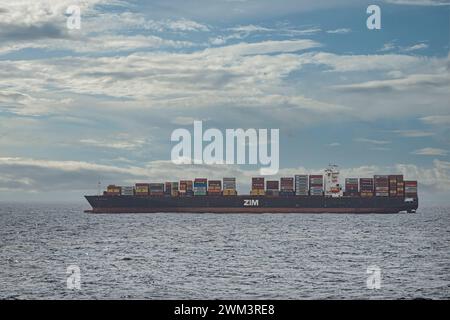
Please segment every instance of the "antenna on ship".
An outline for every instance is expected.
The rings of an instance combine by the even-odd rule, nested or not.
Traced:
[[[100,178],[97,183],[97,195],[100,196],[101,190],[101,185]]]

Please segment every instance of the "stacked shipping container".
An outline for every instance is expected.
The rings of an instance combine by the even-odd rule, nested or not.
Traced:
[[[164,183],[149,183],[149,194],[152,196],[160,196],[164,195]]]
[[[121,189],[121,195],[127,196],[131,196],[134,195],[134,187],[132,186],[122,186]]]
[[[236,178],[223,178],[223,195],[226,196],[232,196],[237,195],[236,188]]]
[[[179,182],[151,183],[136,183],[135,186],[124,186],[108,185],[103,194],[111,196],[119,195],[130,196],[134,195],[141,196],[163,196],[164,194],[168,196],[219,195],[229,196],[237,195],[236,186],[236,178],[223,178],[223,185],[221,180],[211,180],[209,181],[205,178],[196,178],[194,182],[191,180],[182,180]],[[379,197],[400,197],[417,198],[417,181],[404,181],[403,175],[376,175],[372,178],[345,178],[345,191],[344,196]],[[256,177],[252,178],[252,184],[251,195],[286,196],[307,196],[308,194],[312,196],[324,196],[324,186],[323,175],[295,175],[295,177],[282,177],[280,181],[272,180],[268,180],[265,187],[263,177]]]
[[[388,176],[389,182],[389,196],[392,197],[396,197],[397,195],[397,176],[395,175],[390,175]]]
[[[266,183],[266,190],[274,190],[279,191],[279,181],[275,180],[268,180]]]
[[[371,197],[373,196],[374,188],[374,182],[373,178],[360,178],[360,196],[363,197]]]
[[[106,193],[105,191],[104,195],[114,196],[115,195],[121,195],[121,188],[120,186],[112,185],[108,185],[107,188]]]
[[[135,186],[135,194],[141,196],[145,196],[149,194],[149,184],[147,183],[136,183]]]
[[[192,196],[193,194],[193,184],[192,180],[180,180],[179,189],[179,195],[182,196]]]
[[[405,190],[405,197],[408,198],[417,198],[417,181],[404,181]]]
[[[264,178],[262,177],[253,177],[252,180],[252,184],[251,195],[265,195],[264,182]]]
[[[295,194],[304,196],[308,195],[309,190],[308,183],[308,175],[295,175]]]
[[[198,196],[199,195],[207,195],[207,179],[205,178],[196,178],[194,181],[194,195]]]
[[[310,195],[313,196],[322,196],[324,191],[323,188],[323,175],[310,175],[309,177]]]
[[[294,194],[294,178],[290,177],[284,177],[280,179],[280,195],[283,196],[293,196]]]
[[[345,181],[345,195],[347,196],[356,197],[354,196],[359,196],[358,183],[358,178],[346,178]]]
[[[389,175],[389,196],[394,197],[403,197],[404,195],[404,186],[403,175]]]
[[[404,192],[405,188],[404,183],[404,179],[403,175],[398,175],[397,178],[397,196],[400,197],[404,197],[405,193]]]
[[[177,182],[171,182],[171,196],[178,196],[179,194],[179,183]]]
[[[209,180],[208,183],[208,195],[221,195],[222,193],[222,184],[221,180]]]
[[[273,196],[278,196],[279,194],[279,181],[275,180],[270,180],[272,181],[267,180],[269,181],[266,181],[266,195]]]
[[[381,197],[385,197],[389,196],[389,176],[385,175],[375,175],[374,178],[374,184],[375,196]]]

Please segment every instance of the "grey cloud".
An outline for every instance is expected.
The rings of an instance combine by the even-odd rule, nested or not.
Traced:
[[[182,178],[191,179],[201,176],[205,176],[209,178],[219,179],[225,176],[237,176],[238,187],[241,192],[248,192],[250,177],[257,174],[258,170],[243,170],[236,166],[176,165],[168,161],[155,161],[141,167],[120,167],[75,161],[60,161],[38,160],[19,158],[0,158],[0,190],[7,192],[20,191],[23,200],[27,198],[30,192],[40,193],[45,192],[58,192],[63,191],[68,193],[78,191],[88,193],[95,189],[99,179],[104,186],[111,183],[122,185],[130,185],[137,181],[175,181]],[[399,172],[404,174],[407,179],[418,180],[421,189],[443,192],[448,192],[450,187],[450,162],[434,160],[432,167],[422,167],[411,164],[398,164],[391,167],[367,166],[348,168],[342,168],[341,173],[342,177],[363,176],[369,176],[381,172]],[[323,168],[306,169],[302,167],[296,168],[283,168],[274,179],[299,173],[313,174],[323,170]]]
[[[116,174],[95,172],[88,170],[82,170],[75,172],[68,172],[50,168],[39,168],[29,165],[22,165],[18,166],[10,165],[6,167],[2,166],[2,171],[9,173],[9,178],[7,179],[0,177],[0,189],[7,190],[18,190],[32,192],[42,192],[58,190],[66,190],[70,191],[87,189],[96,184],[96,178],[98,177],[103,180],[123,179],[123,176]]]
[[[154,161],[140,167],[129,166],[122,167],[77,161],[63,161],[39,160],[20,158],[0,158],[0,189],[7,190],[20,190],[30,192],[40,192],[64,190],[73,191],[88,190],[100,180],[104,184],[113,183],[123,185],[132,184],[138,181],[162,181],[186,178],[192,179],[196,176],[204,175],[219,178],[221,174],[226,175],[242,176],[244,174],[239,169],[228,166],[207,166],[203,165],[193,166],[176,165],[169,161]]]
[[[10,40],[19,41],[27,40],[50,39],[60,39],[69,37],[66,29],[61,27],[61,26],[50,23],[46,23],[41,25],[32,25],[28,26],[20,25],[10,25],[0,24],[0,38],[4,41],[12,41]]]
[[[98,179],[105,181],[120,181],[138,175],[131,169],[125,169],[109,166],[92,164],[84,162],[64,161],[47,161],[17,158],[0,158],[0,166],[2,174],[0,177],[0,188],[5,189],[18,189],[26,191],[40,191],[63,190],[65,189],[69,191],[85,189],[96,183]]]
[[[0,92],[0,104],[5,103],[11,102],[15,102],[22,101],[27,99],[27,95],[21,93],[13,92],[9,93],[7,92],[3,92],[5,93]]]

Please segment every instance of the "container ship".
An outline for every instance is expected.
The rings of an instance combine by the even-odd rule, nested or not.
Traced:
[[[175,182],[155,183],[137,183],[133,186],[123,186],[109,185],[102,195],[92,195],[84,196],[92,207],[87,213],[157,213],[161,212],[186,213],[397,213],[402,212],[415,213],[418,207],[417,181],[404,180],[403,175],[378,175],[368,178],[346,178],[344,187],[340,183],[338,166],[332,165],[323,174],[311,175],[298,174],[292,177],[283,177],[278,180],[267,180],[263,177],[252,177],[251,192],[245,195],[238,195],[236,187],[236,178],[226,177],[221,180],[209,180],[205,178],[197,178],[193,180],[183,180]]]

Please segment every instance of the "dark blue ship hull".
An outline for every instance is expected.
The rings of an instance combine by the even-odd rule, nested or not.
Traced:
[[[95,213],[155,213],[159,212],[202,213],[384,213],[415,212],[418,207],[418,198],[406,199],[402,197],[340,197],[336,198],[320,196],[281,196],[277,197],[244,195],[236,196],[186,196],[182,197],[160,196],[85,196],[93,209],[86,212]]]

